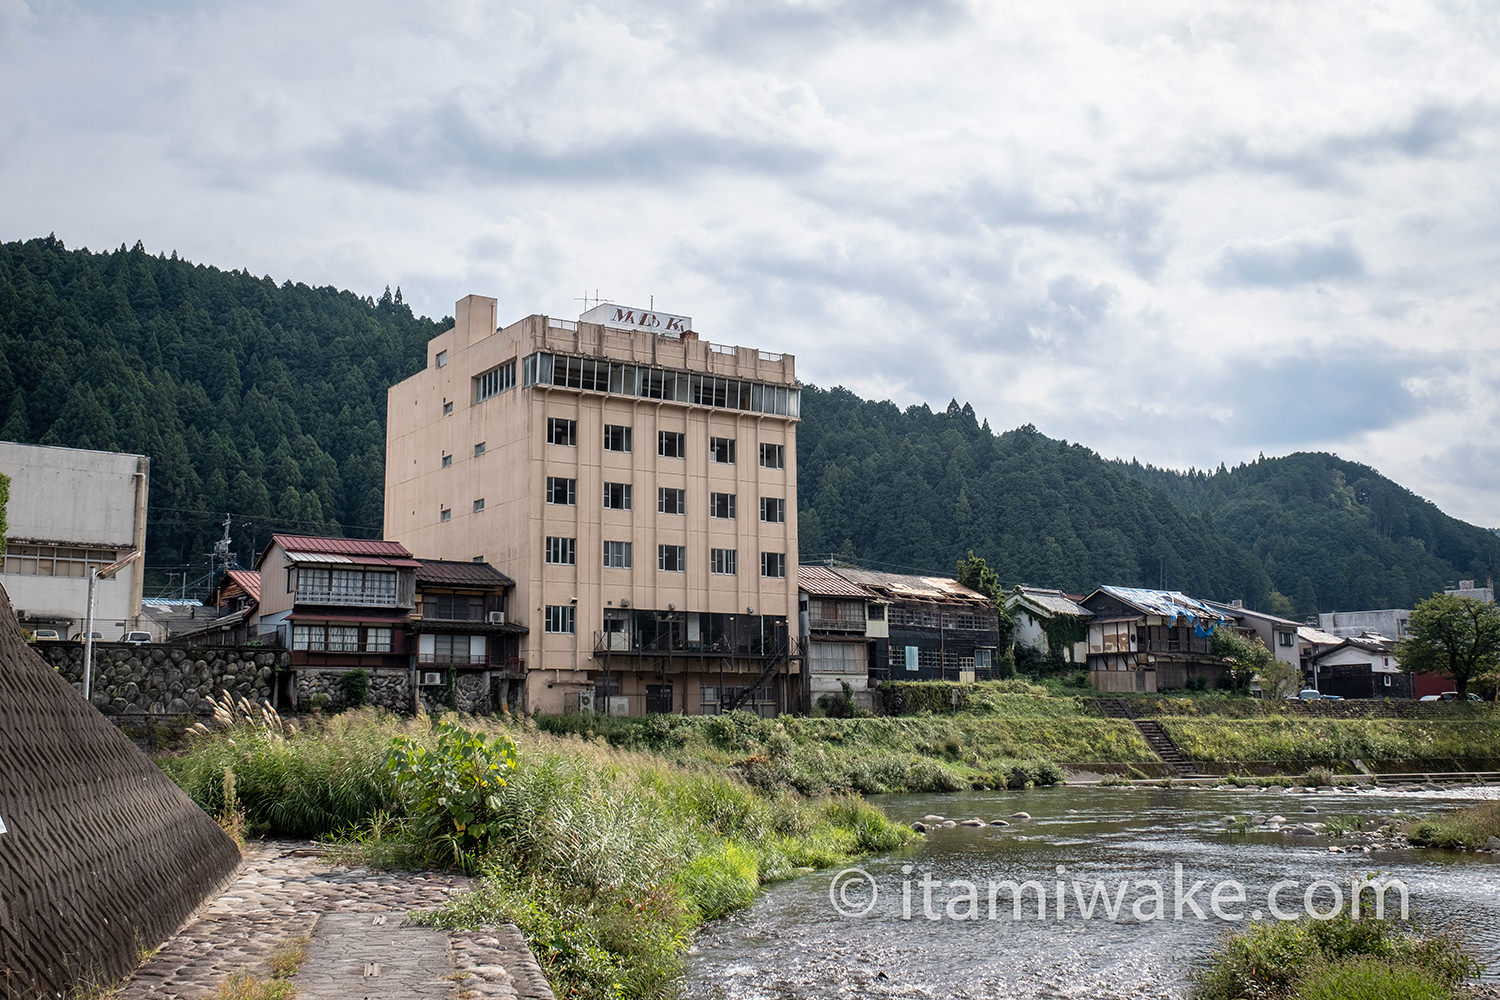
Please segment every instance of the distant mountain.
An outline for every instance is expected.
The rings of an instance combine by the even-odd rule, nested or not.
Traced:
[[[374,299],[151,255],[141,244],[104,253],[69,249],[51,237],[0,245],[0,439],[144,453],[152,458],[147,564],[158,582],[169,572],[203,573],[224,513],[232,512],[237,554],[250,560],[274,529],[375,536],[381,531],[386,388],[422,367],[426,342],[452,322],[415,317],[395,292]],[[1372,470],[1325,455],[1296,455],[1209,474],[1184,474],[1104,460],[1084,446],[1048,439],[1029,426],[997,434],[956,401],[941,411],[862,400],[845,389],[804,389],[797,457],[802,558],[839,556],[879,567],[949,573],[971,548],[1004,580],[1085,591],[1100,583],[1163,587],[1285,612],[1410,605],[1459,577],[1483,579],[1500,567],[1500,536],[1454,520]]]
[[[1022,582],[1086,592],[1101,583],[1170,587],[1206,597],[1264,605],[1271,592],[1271,581],[1255,556],[1217,530],[1206,517],[1186,512],[1164,493],[1084,447],[1047,438],[1029,426],[997,435],[977,421],[972,407],[952,402],[944,412],[865,401],[843,388],[827,390],[804,387],[798,447],[799,531],[803,559],[827,556],[949,573],[968,549],[985,558],[1006,583]]]
[[[417,318],[389,291],[378,302],[329,288],[315,288],[148,254],[141,244],[106,253],[67,249],[55,237],[0,245],[0,440],[141,453],[151,457],[147,565],[159,581],[166,572],[208,573],[208,555],[226,512],[235,512],[235,548],[244,560],[255,553],[273,529],[375,535],[381,532],[386,387],[420,368],[439,323]]]
[[[1209,520],[1227,537],[1257,555],[1276,589],[1291,598],[1295,611],[1406,607],[1463,578],[1482,582],[1500,572],[1500,541],[1495,532],[1456,519],[1369,467],[1324,453],[1298,453],[1207,473],[1160,470],[1134,463],[1120,466],[1133,477],[1166,493],[1181,507]]]

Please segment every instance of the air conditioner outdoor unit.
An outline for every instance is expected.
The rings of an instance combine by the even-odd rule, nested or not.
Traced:
[[[629,701],[627,697],[621,696],[612,696],[608,698],[608,715],[624,717],[629,715]]]
[[[487,623],[494,625],[501,625],[505,624],[505,612],[501,611],[491,611],[487,613]]]
[[[444,683],[443,674],[439,671],[427,671],[422,674],[421,686],[442,686]]]
[[[579,692],[579,711],[592,713],[595,709],[595,689],[585,689]]]

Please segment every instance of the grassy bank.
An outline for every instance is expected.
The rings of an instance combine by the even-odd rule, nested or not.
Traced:
[[[1154,757],[1131,723],[1086,715],[1071,699],[1016,698],[1003,714],[969,714],[841,719],[787,717],[766,720],[742,712],[718,716],[659,716],[636,720],[583,715],[539,718],[547,731],[603,739],[614,747],[649,752],[681,763],[700,761],[736,770],[751,784],[766,791],[794,790],[804,794],[951,791],[972,788],[1001,788],[1054,783],[1063,777],[1054,761],[1153,761]]]
[[[898,849],[916,836],[854,797],[808,797],[782,790],[754,788],[735,774],[713,766],[690,767],[596,742],[468,719],[484,735],[514,738],[516,767],[497,769],[507,783],[481,787],[474,810],[440,837],[420,822],[420,803],[385,764],[393,739],[405,738],[417,759],[446,764],[429,719],[399,720],[362,711],[341,715],[286,736],[248,728],[202,737],[162,765],[207,811],[223,817],[240,813],[250,833],[343,837],[350,850],[378,864],[418,867],[458,863],[479,875],[478,888],[432,919],[452,926],[513,921],[524,930],[559,997],[670,996],[692,931],[698,924],[748,904],[760,886],[808,868],[836,866],[861,855]]]
[[[1205,762],[1278,762],[1300,769],[1315,765],[1340,766],[1357,757],[1373,767],[1386,760],[1411,762],[1493,758],[1500,746],[1500,715],[1487,718],[1439,719],[1266,717],[1258,718],[1229,718],[1165,716],[1159,718],[1166,730],[1190,758]]]

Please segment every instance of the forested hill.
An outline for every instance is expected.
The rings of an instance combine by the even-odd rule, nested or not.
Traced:
[[[51,238],[0,245],[0,440],[142,453],[152,457],[147,564],[158,582],[170,571],[203,574],[224,513],[234,514],[235,552],[251,560],[274,529],[376,536],[381,531],[386,388],[421,368],[427,341],[451,322],[415,317],[395,292],[379,300],[203,266],[134,248],[104,253],[72,250]],[[804,558],[839,555],[877,567],[949,572],[969,549],[986,559],[1004,581],[1085,591],[1100,583],[1167,587],[1286,612],[1409,605],[1461,577],[1483,578],[1500,566],[1500,538],[1447,517],[1374,471],[1324,455],[1296,455],[1208,475],[1186,475],[1102,460],[1088,448],[1046,438],[1029,426],[996,435],[957,403],[941,412],[862,400],[845,390],[805,387],[798,451],[801,548]]]
[[[148,569],[202,574],[225,512],[235,512],[235,549],[242,561],[253,557],[273,529],[377,536],[381,533],[386,388],[423,365],[426,342],[441,329],[435,321],[418,318],[389,292],[378,302],[329,288],[317,289],[149,254],[141,245],[108,253],[68,250],[54,238],[0,244],[0,440],[141,453],[152,458],[148,521]]]
[[[1500,575],[1500,540],[1494,532],[1457,520],[1369,467],[1324,453],[1298,453],[1215,471],[1184,473],[1131,463],[1118,466],[1140,481],[1164,491],[1181,507],[1211,520],[1223,534],[1256,554],[1278,590],[1288,596],[1299,616],[1308,608],[1337,609],[1406,607],[1463,577],[1483,583],[1489,575]]]
[[[803,392],[798,446],[799,534],[803,558],[831,555],[900,568],[948,571],[970,549],[985,558],[1007,584],[1022,582],[1086,592],[1101,583],[1140,586],[1165,585],[1201,596],[1264,606],[1272,588],[1257,559],[1216,530],[1206,519],[1184,512],[1160,490],[1143,483],[1084,447],[1047,438],[1029,426],[996,435],[968,407],[952,403],[944,412],[865,401],[842,388],[825,391],[808,385]]]

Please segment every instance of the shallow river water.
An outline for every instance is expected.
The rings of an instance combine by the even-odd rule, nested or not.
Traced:
[[[704,930],[691,953],[687,994],[701,1000],[822,997],[1179,998],[1186,994],[1187,977],[1221,935],[1271,911],[1301,914],[1308,891],[1317,912],[1330,912],[1337,890],[1348,908],[1352,881],[1378,874],[1406,885],[1412,914],[1429,925],[1454,929],[1488,968],[1485,981],[1500,979],[1500,856],[1437,852],[1329,853],[1349,841],[1278,833],[1225,834],[1226,816],[1285,817],[1289,824],[1355,814],[1379,825],[1398,813],[1424,813],[1459,806],[1468,798],[1497,796],[1497,788],[1421,793],[1063,787],[1020,792],[890,796],[877,800],[893,818],[909,823],[929,813],[955,818],[1007,819],[1020,810],[1032,815],[1009,826],[936,830],[907,854],[871,859],[840,878],[824,871],[770,887],[750,909]],[[1044,913],[1035,886],[1021,888],[1019,917],[1010,884],[1030,880],[1047,893]],[[1388,906],[1399,907],[1399,893],[1386,892]],[[1079,912],[1092,899],[1092,916]]]

